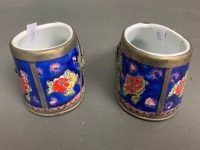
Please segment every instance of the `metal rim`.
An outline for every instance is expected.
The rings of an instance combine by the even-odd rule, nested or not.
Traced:
[[[73,28],[72,29],[72,36],[69,40],[69,41],[64,44],[61,45],[55,48],[51,48],[46,50],[40,50],[36,51],[30,50],[22,50],[14,46],[13,47],[12,41],[14,37],[11,40],[9,44],[11,51],[12,55],[17,58],[20,59],[31,62],[47,60],[50,60],[62,56],[73,49],[78,41],[77,35],[76,34]]]
[[[119,106],[120,105],[121,106],[123,110],[127,112],[129,114],[135,117],[143,120],[156,122],[159,121],[163,121],[169,119],[174,116],[177,112],[178,110],[175,111],[172,115],[165,118],[157,119],[144,117],[137,115],[129,111],[124,107],[123,106],[119,101],[118,99]]]
[[[125,53],[127,57],[131,58],[139,62],[141,62],[147,65],[154,66],[154,67],[171,68],[178,66],[184,65],[185,64],[189,62],[192,54],[192,48],[190,42],[187,40],[189,42],[190,46],[190,47],[189,51],[184,54],[176,56],[158,56],[151,54],[146,53],[140,50],[136,47],[134,47],[126,40],[125,35],[125,29],[122,34],[120,47],[124,53]],[[184,38],[186,39],[185,36]]]
[[[43,113],[35,110],[27,104],[25,103],[26,108],[31,112],[37,115],[47,117],[51,117],[61,115],[70,111],[74,109],[79,106],[83,99],[85,94],[85,84],[82,89],[83,89],[82,93],[80,90],[81,94],[81,96],[79,100],[77,100],[77,103],[73,104],[72,105],[72,106],[66,109],[60,110],[62,111],[56,111],[58,112],[54,111],[49,111],[45,113],[45,112]],[[61,106],[67,105],[65,104]]]
[[[147,117],[149,116],[144,113],[145,114],[141,115],[138,113],[136,113],[127,109],[129,108],[127,106],[122,104],[120,100],[121,99],[118,95],[118,93],[116,93],[117,98],[118,102],[123,109],[124,110],[131,115],[138,118],[149,121],[161,121],[166,120],[172,117],[177,113],[178,109],[178,107],[175,108],[173,112],[171,111],[164,112],[164,114],[162,116],[158,114],[156,114],[156,112],[154,117]]]

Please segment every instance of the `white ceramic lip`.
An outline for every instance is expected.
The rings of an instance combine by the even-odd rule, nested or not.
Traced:
[[[61,44],[55,46],[44,48],[27,48],[26,46],[26,48],[19,46],[19,42],[20,40],[25,38],[28,34],[27,30],[25,30],[16,35],[12,40],[11,43],[13,46],[21,50],[39,51],[41,51],[57,48],[66,44],[72,37],[74,33],[73,34],[73,30],[72,27],[67,24],[60,22],[56,22],[54,23],[50,23],[44,24],[37,26],[37,30],[38,32],[45,29],[55,27],[63,27],[67,29],[69,31],[70,35],[68,39],[64,42]]]
[[[138,23],[133,25],[125,29],[124,34],[126,41],[131,45],[137,49],[146,53],[157,56],[176,56],[181,55],[187,53],[190,49],[190,43],[182,36],[176,32],[162,25],[156,24],[150,24],[142,23]],[[154,28],[152,27],[157,27],[162,28],[166,30],[166,32],[170,32],[174,34],[176,37],[181,39],[185,45],[186,47],[186,49],[182,51],[177,53],[167,54],[162,54],[150,52],[144,50],[139,48],[132,44],[128,38],[128,34],[129,34],[135,30],[141,28]]]

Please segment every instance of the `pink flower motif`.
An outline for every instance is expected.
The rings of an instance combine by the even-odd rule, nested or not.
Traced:
[[[125,77],[123,72],[120,73],[122,79],[124,79],[124,77]]]
[[[58,63],[54,63],[50,65],[49,69],[50,71],[55,73],[59,71],[60,67],[60,64]]]
[[[175,78],[177,79],[180,75],[177,71],[174,75]]]
[[[156,101],[152,98],[150,97],[146,99],[145,104],[147,107],[152,107],[156,105]]]
[[[82,85],[82,78],[79,78],[77,84]]]
[[[34,103],[39,104],[40,103],[36,96],[33,96],[33,102],[36,102]]]
[[[162,70],[159,69],[159,68],[156,68],[152,69],[152,70],[150,74],[150,77],[153,79],[157,79],[163,75]]]
[[[166,109],[169,109],[173,106],[173,102],[171,101],[166,104]]]
[[[131,63],[130,67],[130,71],[137,71],[137,66],[133,63]]]
[[[77,59],[76,56],[73,56],[72,59],[74,61],[78,60]]]
[[[50,103],[50,105],[55,105],[55,104],[57,101],[58,100],[54,97],[52,97]]]
[[[23,77],[27,77],[27,75],[24,71],[20,70],[20,76]]]
[[[175,73],[173,73],[170,78],[170,80],[173,84],[175,81],[173,80],[177,79],[179,79],[177,78],[181,75],[177,72]]]
[[[37,72],[39,77],[41,77],[43,73],[43,70],[41,68],[37,68]]]

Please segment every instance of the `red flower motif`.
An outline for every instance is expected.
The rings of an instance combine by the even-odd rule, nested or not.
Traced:
[[[175,92],[178,96],[183,90],[186,82],[186,78],[182,78],[177,84],[177,86],[175,88]]]
[[[20,83],[21,87],[23,93],[27,93],[28,88],[29,90],[29,85],[27,84],[26,77],[22,76],[20,79]]]
[[[134,76],[127,75],[125,82],[124,87],[127,91],[129,91],[130,94],[132,94],[136,92],[142,91],[144,87],[143,83],[142,85],[143,78],[142,76],[138,76],[132,77]]]
[[[29,84],[29,82],[27,78],[29,77],[27,75],[24,71],[20,70],[20,82],[21,88],[26,100],[29,101],[30,101],[31,97],[30,99],[30,93],[32,90]]]
[[[66,91],[68,86],[69,86],[69,83],[68,78],[64,77],[62,77],[58,79],[53,82],[53,91],[62,92]]]

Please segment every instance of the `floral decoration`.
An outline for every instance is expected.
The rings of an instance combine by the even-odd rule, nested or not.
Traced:
[[[145,100],[145,105],[148,107],[153,107],[157,104],[156,103],[155,99],[154,99],[150,97]]]
[[[60,69],[61,65],[58,63],[55,63],[51,64],[49,68],[50,72],[51,72],[55,73],[60,71]]]
[[[34,97],[33,95],[32,100],[35,104],[40,104],[40,102],[35,95]]]
[[[150,77],[153,79],[157,79],[163,75],[162,70],[159,69],[159,68],[156,68],[152,69],[152,70],[150,74]]]
[[[169,92],[168,97],[168,98],[172,96],[174,94],[175,94],[180,97],[183,95],[183,91],[185,86],[187,74],[187,73],[186,71],[186,75],[174,85],[171,91]]]
[[[73,62],[76,62],[77,59],[76,56],[73,56],[72,58]]]
[[[50,105],[55,105],[57,102],[58,101],[57,98],[53,97],[52,96],[50,103]]]
[[[43,74],[43,70],[41,68],[37,68],[37,72],[39,77],[41,78]]]
[[[127,74],[126,77],[125,82],[123,88],[124,95],[132,94],[130,95],[132,95],[131,99],[134,104],[136,104],[139,100],[139,96],[143,93],[145,89],[145,85],[149,84],[148,83],[148,82],[144,80],[143,76],[132,76]]]
[[[171,75],[170,80],[173,84],[175,81],[175,80],[179,78],[180,74],[177,72],[172,74]]]
[[[165,105],[166,109],[170,109],[173,105],[173,103],[174,102],[170,101]]]
[[[137,71],[137,65],[133,63],[131,63],[130,66],[130,72]]]
[[[25,96],[26,100],[29,101],[31,100],[30,93],[32,90],[30,86],[30,84],[28,80],[28,76],[27,75],[24,71],[20,70],[20,83],[22,91]]]
[[[53,92],[63,93],[65,96],[72,95],[75,93],[74,89],[73,89],[78,78],[78,75],[73,72],[69,71],[71,70],[66,70],[63,75],[62,75],[58,78],[56,78],[52,81],[47,81],[47,87],[48,85],[47,94],[51,94]]]

